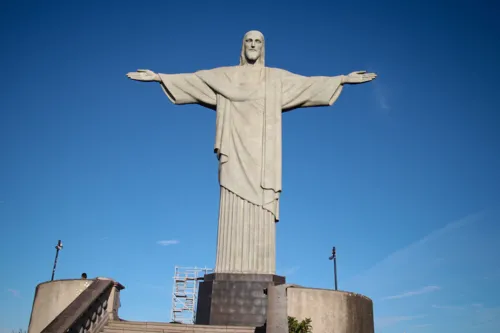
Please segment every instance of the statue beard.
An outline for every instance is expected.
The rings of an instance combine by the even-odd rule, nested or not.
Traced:
[[[252,63],[264,66],[265,64],[265,47],[263,44],[260,54],[255,60],[253,59],[248,59],[246,55],[244,43],[241,50],[240,59],[240,66],[246,65],[250,63]],[[256,52],[257,54],[257,51],[253,51]]]

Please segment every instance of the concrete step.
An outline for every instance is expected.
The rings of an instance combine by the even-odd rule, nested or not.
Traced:
[[[168,333],[186,333],[190,331],[180,330],[179,331],[166,328],[167,329],[163,329],[141,328],[111,328],[108,327],[104,328],[103,333]]]
[[[254,333],[255,327],[224,326],[208,325],[170,324],[172,323],[150,322],[120,321],[110,321],[105,327],[103,332],[106,333],[234,333]]]

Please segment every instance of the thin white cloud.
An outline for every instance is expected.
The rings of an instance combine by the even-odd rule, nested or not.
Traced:
[[[443,258],[437,258],[433,260],[432,263],[435,264],[439,264],[445,261],[445,259]]]
[[[424,328],[432,326],[432,324],[419,324],[421,325],[416,325],[412,327],[414,328]]]
[[[143,288],[152,290],[156,292],[167,292],[168,290],[167,286],[162,285],[158,285],[147,283],[138,282],[137,285],[141,286]]]
[[[181,242],[178,240],[159,240],[161,241],[157,241],[157,244],[161,246],[166,246],[179,244]]]
[[[400,322],[407,321],[409,321],[425,317],[425,316],[421,315],[417,315],[419,316],[394,316],[376,317],[375,320],[375,325],[379,328],[384,328],[395,325],[396,324]]]
[[[440,290],[440,286],[426,286],[417,290],[409,291],[399,294],[391,296],[384,297],[383,299],[386,300],[397,299],[420,295]]]
[[[388,112],[391,108],[388,102],[388,96],[389,92],[387,88],[376,80],[372,82],[372,86],[374,90],[374,95],[379,107],[386,112]]]
[[[6,290],[13,296],[16,297],[20,297],[20,291],[15,289],[10,289],[10,288]]]
[[[421,251],[421,250],[426,244],[468,224],[476,223],[485,217],[485,210],[477,213],[469,215],[461,219],[449,223],[442,227],[431,232],[422,238],[406,246],[395,251],[380,261],[375,264],[361,275],[354,277],[354,279],[369,275],[371,273],[378,270],[382,271],[386,271],[388,267],[392,267],[398,263],[404,263],[408,262],[408,258]]]
[[[490,274],[486,276],[483,277],[484,280],[495,280],[500,278],[500,268],[498,271],[494,271]]]
[[[461,306],[457,306],[441,305],[432,305],[432,308],[446,310],[462,310],[466,307]]]
[[[300,268],[300,266],[293,266],[293,267],[281,269],[279,271],[279,275],[287,276],[295,274]]]
[[[488,325],[496,330],[500,325],[500,307],[493,307],[489,308],[481,306],[477,308],[476,312],[474,314],[473,324],[472,326],[476,328],[483,326]]]

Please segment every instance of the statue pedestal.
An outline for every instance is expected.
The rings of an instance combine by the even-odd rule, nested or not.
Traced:
[[[271,274],[246,274],[224,273],[214,273],[205,275],[203,282],[200,282],[196,317],[196,324],[205,325],[246,326],[261,327],[266,323],[267,305],[267,296],[263,293],[270,283],[276,285],[285,284],[285,277]]]

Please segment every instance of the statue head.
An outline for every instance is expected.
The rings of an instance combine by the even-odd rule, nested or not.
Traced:
[[[254,30],[248,32],[244,35],[240,57],[240,65],[252,64],[256,64],[264,66],[265,62],[265,43],[263,34],[261,32]]]

